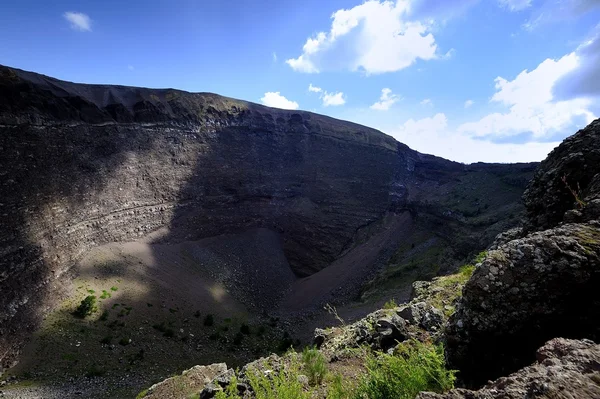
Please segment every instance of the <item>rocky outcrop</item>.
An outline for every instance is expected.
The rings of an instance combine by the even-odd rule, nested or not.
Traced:
[[[511,241],[490,252],[463,289],[463,295],[457,311],[451,319],[446,332],[447,348],[450,366],[459,369],[464,380],[475,385],[515,370],[531,362],[536,348],[549,339],[556,337],[566,337],[600,339],[600,325],[596,316],[600,313],[600,300],[596,292],[600,282],[600,224],[596,222],[585,224],[567,224],[547,231],[533,233],[524,238]]]
[[[600,345],[588,340],[573,340],[557,338],[548,342],[537,351],[535,363],[512,374],[489,383],[477,391],[472,391],[465,389],[455,389],[445,394],[421,393],[416,399],[488,399],[492,398],[515,399],[531,398],[550,399],[591,399],[600,397]]]
[[[537,230],[552,228],[564,220],[566,212],[579,208],[575,214],[571,213],[568,217],[570,222],[591,220],[596,219],[600,216],[600,118],[572,136],[566,139],[548,155],[547,159],[540,164],[532,181],[525,192],[523,197],[527,210],[528,217],[527,230]]]
[[[189,397],[203,388],[217,377],[227,372],[227,365],[224,363],[217,363],[206,366],[196,366],[185,371],[180,375],[169,378],[150,387],[143,396],[139,395],[140,398],[155,399],[169,398],[178,399],[184,399]]]
[[[408,339],[422,339],[426,336],[437,336],[441,329],[444,319],[443,313],[439,310],[424,302],[415,302],[392,309],[382,309],[368,315],[364,318],[356,322],[346,326],[323,329],[317,328],[315,332],[314,343],[321,351],[331,357],[347,348],[355,348],[366,345],[375,350],[385,351]]]
[[[507,374],[531,362],[536,348],[549,339],[556,337],[599,339],[600,325],[596,316],[600,313],[600,301],[595,293],[600,281],[600,225],[598,221],[600,200],[600,119],[567,139],[542,162],[524,195],[528,213],[528,219],[524,229],[513,229],[498,236],[486,258],[466,285],[457,311],[451,319],[446,333],[448,357],[451,367],[460,369],[462,378],[467,384],[478,385],[492,378]]]

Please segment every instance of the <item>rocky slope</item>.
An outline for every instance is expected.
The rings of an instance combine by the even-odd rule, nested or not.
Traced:
[[[40,318],[60,292],[64,274],[90,249],[105,243],[130,241],[142,238],[157,243],[176,243],[263,227],[279,235],[289,267],[300,277],[319,271],[358,245],[369,241],[370,233],[386,215],[409,211],[416,224],[407,225],[406,242],[397,242],[372,256],[359,281],[387,265],[393,256],[396,276],[419,260],[435,258],[446,269],[488,244],[497,233],[517,223],[521,209],[517,201],[535,165],[463,165],[419,153],[373,129],[303,111],[283,111],[207,93],[189,93],[177,90],[77,84],[7,67],[0,67],[0,178],[2,226],[0,230],[0,369],[13,365],[24,337],[22,331],[34,331]],[[402,244],[417,247],[407,258]],[[441,271],[438,267],[426,270],[429,277]]]
[[[549,341],[537,351],[535,363],[514,373],[487,384],[477,391],[462,389],[453,390],[445,394],[421,393],[416,399],[485,399],[492,398],[515,399],[529,398],[533,397],[543,399],[570,399],[574,398],[589,399],[600,397],[600,345],[588,340],[571,340],[560,338],[556,338]]]
[[[543,161],[524,195],[528,213],[525,231],[514,231],[501,237],[465,287],[459,308],[448,326],[447,335],[449,358],[452,366],[460,369],[466,382],[476,385],[516,370],[532,361],[536,349],[547,340],[555,337],[600,339],[600,327],[597,317],[600,312],[600,302],[596,292],[600,282],[600,227],[599,219],[600,171],[600,119],[567,139]],[[541,230],[528,234],[527,230]]]

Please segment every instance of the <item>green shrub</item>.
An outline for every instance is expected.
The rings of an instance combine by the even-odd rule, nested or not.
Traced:
[[[81,303],[78,307],[73,313],[76,317],[83,318],[90,315],[96,311],[96,297],[92,295],[89,295],[81,301]]]
[[[398,306],[395,300],[393,299],[391,299],[385,303],[383,307],[385,309],[394,309],[398,307]]]
[[[106,299],[111,298],[111,294],[105,290],[102,290],[102,296],[101,294],[100,299]]]
[[[357,389],[357,397],[366,397],[370,399],[385,399],[389,398],[406,399],[414,399],[417,394],[422,391],[429,391],[441,393],[453,388],[455,379],[455,372],[445,369],[443,346],[439,345],[424,344],[415,340],[399,345],[393,355],[383,354],[367,358],[367,374],[361,381]]]
[[[309,379],[310,385],[320,385],[327,373],[327,363],[324,356],[318,349],[314,348],[305,347],[302,353],[302,361],[304,365],[303,370]]]
[[[204,326],[213,326],[214,324],[214,316],[211,314],[207,314],[204,319]]]
[[[114,286],[113,286],[109,289],[112,289],[110,290],[116,292],[118,289],[118,287]]]

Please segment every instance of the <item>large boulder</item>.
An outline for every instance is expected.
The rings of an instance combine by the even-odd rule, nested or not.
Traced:
[[[600,297],[596,294],[600,283],[600,222],[590,222],[583,224],[568,224],[511,241],[490,252],[464,287],[463,294],[456,313],[450,319],[446,333],[448,359],[451,367],[459,369],[461,378],[469,385],[476,386],[489,380],[514,371],[532,362],[537,348],[549,339],[557,337],[599,339],[600,335]]]
[[[472,391],[465,389],[456,389],[444,394],[438,394],[426,392],[419,394],[418,399],[489,399],[493,398],[514,399],[533,398],[544,399],[587,399],[600,398],[600,346],[589,340],[571,340],[559,338],[550,341],[537,351],[537,362],[510,375],[489,383],[478,391]]]
[[[581,208],[581,215],[567,214],[572,222],[577,215],[583,220],[598,218],[600,207],[600,118],[562,142],[539,166],[534,177],[523,196],[527,211],[528,220],[525,227],[530,231],[545,229],[554,227],[564,220],[565,213],[575,208]]]

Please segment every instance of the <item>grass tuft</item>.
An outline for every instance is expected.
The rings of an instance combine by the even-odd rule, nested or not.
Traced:
[[[303,370],[309,379],[309,383],[314,386],[315,385],[319,385],[323,380],[328,372],[326,359],[323,355],[318,349],[314,348],[305,347],[302,353]]]
[[[426,391],[442,393],[454,388],[455,371],[447,370],[445,366],[443,346],[423,343],[414,340],[407,343],[399,345],[393,355],[386,354],[372,355],[367,360],[367,374],[359,384],[356,397],[366,397],[370,399],[385,399],[389,398],[406,399],[414,399],[419,392]]]

